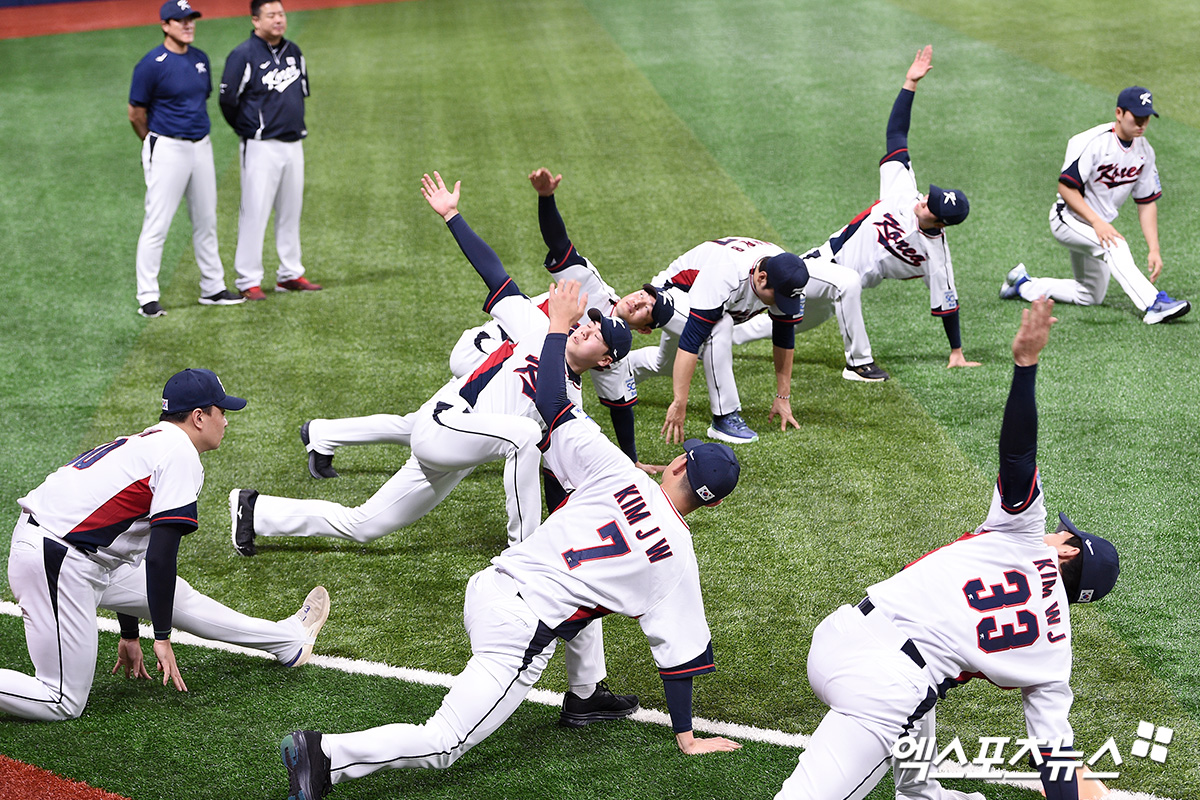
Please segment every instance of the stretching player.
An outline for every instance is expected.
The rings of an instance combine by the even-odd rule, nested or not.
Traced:
[[[96,609],[115,610],[122,629],[115,672],[148,679],[138,635],[138,617],[151,619],[155,636],[153,648],[163,680],[186,692],[170,641],[172,626],[203,637],[267,650],[288,667],[306,663],[329,610],[329,596],[323,587],[314,588],[297,614],[276,623],[242,615],[199,593],[175,573],[180,538],[197,528],[197,500],[204,476],[199,454],[219,447],[227,424],[225,410],[243,409],[247,401],[226,394],[215,374],[207,370],[186,370],[173,376],[163,389],[161,421],[136,435],[117,439],[79,455],[18,501],[23,511],[14,530],[9,559],[9,583],[24,615],[27,642],[35,676],[0,669],[0,711],[31,719],[56,720],[80,717],[93,683],[98,649]]]
[[[732,369],[732,329],[765,310],[770,314],[777,384],[769,418],[780,417],[782,431],[790,424],[799,427],[791,412],[790,395],[795,325],[804,317],[804,290],[809,276],[803,260],[773,244],[746,237],[729,237],[700,244],[678,258],[650,282],[661,292],[666,292],[673,302],[675,315],[664,327],[658,347],[639,348],[627,359],[638,383],[651,375],[672,374],[673,396],[661,431],[670,442],[682,442],[691,382],[702,353],[712,418],[707,435],[735,444],[755,442],[759,438],[740,415],[741,404]]]
[[[1074,279],[1031,278],[1022,263],[1009,272],[1000,291],[1001,299],[1049,297],[1060,302],[1091,306],[1104,302],[1111,274],[1140,311],[1144,310],[1144,323],[1154,324],[1182,316],[1190,310],[1189,302],[1174,299],[1153,287],[1163,268],[1159,247],[1156,203],[1162,192],[1153,149],[1144,136],[1151,115],[1157,116],[1150,91],[1136,86],[1124,89],[1118,96],[1114,123],[1104,123],[1070,138],[1059,180],[1059,193],[1049,217],[1053,236],[1070,251]],[[1141,228],[1147,244],[1149,279],[1140,271],[1123,236],[1112,226],[1122,204],[1133,195]]]
[[[578,252],[568,235],[553,196],[563,177],[540,167],[528,176],[538,195],[538,215],[541,232],[548,249],[544,266],[557,280],[578,280],[582,292],[587,294],[590,306],[599,309],[604,315],[623,319],[631,330],[646,334],[666,323],[673,313],[669,300],[647,283],[643,289],[621,297],[603,280],[595,266]],[[405,415],[379,414],[363,417],[309,420],[301,428],[301,440],[307,449],[310,474],[316,478],[338,477],[331,462],[337,446],[390,443],[409,446],[416,414]],[[602,367],[593,367],[591,377],[600,403],[608,407],[617,441],[631,459],[650,474],[661,472],[661,466],[640,463],[637,453],[633,409],[638,400],[635,384],[624,358]],[[462,377],[476,370],[509,337],[498,321],[493,320],[484,325],[469,329],[461,335],[450,356],[450,368],[455,377]],[[547,295],[539,295],[532,300],[544,311]],[[553,489],[547,505],[555,508]]]
[[[885,157],[880,162],[880,199],[807,256],[811,271],[824,261],[852,269],[862,286],[855,286],[853,276],[817,267],[820,279],[809,284],[806,314],[815,313],[815,320],[797,330],[810,329],[836,312],[844,341],[846,360],[843,376],[846,380],[874,382],[887,380],[889,374],[875,364],[861,315],[860,290],[877,286],[884,278],[904,279],[921,278],[929,289],[932,316],[941,317],[950,347],[948,367],[975,367],[980,363],[967,361],[962,351],[958,298],[944,228],[964,222],[970,210],[965,193],[930,185],[928,195],[919,194],[907,144],[913,98],[919,81],[931,70],[932,46],[927,46],[917,53],[893,106],[887,125]],[[735,332],[735,344],[766,337],[762,324],[754,322]]]
[[[227,289],[218,249],[216,208],[217,194],[207,103],[212,88],[209,57],[202,51],[191,46],[195,36],[195,20],[202,15],[183,0],[169,0],[160,8],[164,43],[147,54],[134,69],[128,107],[129,120],[142,145],[142,162],[146,187],[144,221],[137,245],[136,266],[138,314],[150,318],[167,314],[161,305],[158,279],[165,240],[181,199],[186,196],[193,230],[193,250],[201,274],[199,303],[207,305],[229,305],[244,302],[240,295]]]
[[[497,729],[512,714],[540,676],[560,639],[570,640],[599,617],[613,612],[635,618],[648,638],[663,681],[678,746],[686,754],[734,750],[741,745],[723,737],[694,738],[691,720],[692,677],[714,671],[711,637],[705,619],[698,567],[690,533],[682,517],[705,505],[714,505],[734,489],[740,467],[728,446],[689,440],[683,453],[667,466],[661,487],[604,436],[596,424],[570,402],[562,368],[570,328],[585,306],[569,287],[550,294],[550,318],[536,390],[537,406],[548,427],[546,463],[572,492],[570,501],[549,516],[534,535],[508,548],[468,581],[463,619],[474,653],[432,718],[422,725],[397,723],[349,734],[324,734],[310,730],[292,732],[281,742],[281,754],[288,772],[291,798],[321,798],[333,785],[387,768],[447,767]]]
[[[1073,695],[1069,683],[1072,661],[1069,604],[1098,601],[1114,587],[1120,569],[1115,547],[1101,537],[1078,530],[1063,513],[1055,533],[1045,533],[1046,512],[1036,460],[1037,416],[1034,385],[1039,355],[1048,340],[1053,300],[1039,299],[1025,312],[1013,344],[1014,372],[999,439],[999,473],[988,516],[976,530],[918,560],[893,577],[870,587],[863,602],[840,607],[816,628],[808,660],[808,677],[818,698],[831,706],[776,800],[826,800],[865,797],[887,770],[892,746],[903,736],[934,738],[934,704],[951,688],[979,676],[1003,688],[1021,688],[1028,735],[1042,747],[1042,756],[1073,739],[1068,717]],[[967,796],[918,777],[917,771],[892,761],[897,797],[942,800]],[[1043,760],[1038,767],[1048,800],[1077,800],[1073,769],[1058,770]]]

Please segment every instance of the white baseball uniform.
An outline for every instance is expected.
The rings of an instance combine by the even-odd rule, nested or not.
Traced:
[[[1154,203],[1162,194],[1153,148],[1144,137],[1137,137],[1128,145],[1118,138],[1114,123],[1108,122],[1096,126],[1069,139],[1060,180],[1081,191],[1087,204],[1104,220],[1111,223],[1117,218],[1119,209],[1131,195],[1138,204]],[[1139,309],[1146,310],[1155,302],[1157,291],[1134,261],[1127,243],[1122,239],[1113,247],[1102,246],[1093,228],[1068,208],[1060,193],[1050,211],[1050,226],[1054,237],[1070,251],[1074,279],[1031,278],[1019,286],[1020,296],[1029,301],[1046,295],[1058,301],[1090,306],[1104,302],[1111,273]]]
[[[784,252],[779,246],[747,237],[727,237],[702,243],[681,256],[651,281],[655,287],[667,290],[675,304],[675,316],[663,329],[659,346],[634,349],[625,359],[637,383],[653,375],[671,375],[680,339],[692,309],[705,310],[720,308],[722,312],[700,354],[703,359],[711,410],[714,416],[723,416],[740,410],[741,404],[733,373],[732,350],[734,328],[766,310],[772,320],[796,323],[796,318],[783,313],[778,307],[765,305],[752,290],[752,268],[761,261]]]
[[[80,455],[48,477],[43,484],[18,501],[23,511],[13,533],[8,572],[10,586],[23,611],[28,648],[35,672],[33,677],[9,670],[0,670],[0,711],[32,719],[52,720],[79,717],[86,703],[96,668],[98,649],[96,610],[101,608],[144,619],[150,617],[144,556],[152,527],[159,524],[193,530],[197,527],[196,504],[204,475],[197,450],[180,427],[162,421],[135,436],[124,437]],[[276,622],[247,617],[194,590],[184,579],[176,577],[173,617],[174,627],[204,637],[267,650],[284,662],[294,659],[306,642],[306,632],[295,617]]]
[[[550,437],[545,463],[572,492],[569,502],[549,516],[534,535],[508,548],[468,582],[463,619],[474,653],[434,716],[423,725],[391,724],[351,734],[322,734],[322,749],[330,759],[333,784],[388,768],[446,767],[493,732],[512,714],[540,676],[554,650],[557,638],[570,639],[596,618],[613,612],[636,618],[651,643],[652,655],[663,676],[704,674],[713,670],[711,640],[704,613],[698,568],[689,529],[655,481],[635,467],[589,418],[580,416],[560,424]]]

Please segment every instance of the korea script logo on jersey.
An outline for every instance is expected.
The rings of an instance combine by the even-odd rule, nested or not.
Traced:
[[[1096,182],[1102,184],[1111,189],[1119,186],[1136,182],[1144,169],[1144,165],[1140,165],[1120,168],[1115,164],[1100,164],[1096,170]]]
[[[289,64],[286,68],[271,70],[262,76],[261,83],[269,90],[273,90],[282,93],[300,77],[301,73],[299,67],[295,65],[294,58],[288,57]]]
[[[897,220],[889,213],[884,213],[880,220],[873,223],[877,230],[877,241],[884,249],[903,262],[918,267],[927,259],[921,254],[913,247],[904,241],[905,231]]]

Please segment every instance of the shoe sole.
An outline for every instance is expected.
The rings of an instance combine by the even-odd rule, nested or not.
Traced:
[[[237,541],[238,510],[239,508],[239,495],[241,490],[234,488],[230,493],[231,535],[231,541],[236,553],[244,557],[252,557],[256,553],[245,553],[239,545]]]
[[[573,714],[561,713],[559,720],[560,727],[581,728],[593,723],[615,721],[627,718],[640,709],[640,704],[626,711],[594,712],[587,714]]]
[[[752,438],[741,438],[719,431],[711,425],[707,430],[707,434],[710,438],[714,438],[732,444],[743,444],[752,443],[758,441],[759,436],[755,433]]]
[[[1190,310],[1190,303],[1186,302],[1179,308],[1154,319],[1144,318],[1145,324],[1155,324],[1179,318],[1187,314]]]
[[[246,297],[240,297],[236,299],[229,299],[213,300],[206,298],[201,298],[197,301],[202,305],[231,305],[240,304],[246,301]]]
[[[865,377],[856,372],[848,368],[843,370],[842,377],[846,380],[860,382],[882,382],[887,380],[887,377],[875,378],[871,378]]]
[[[162,310],[157,313],[152,314],[148,314],[144,312],[139,308],[137,311],[138,314],[146,318],[157,318],[161,317],[166,316],[167,312],[164,310]]]
[[[322,612],[308,628],[308,637],[310,641],[303,646],[295,659],[283,666],[298,667],[303,665],[309,661],[312,655],[316,638],[328,618],[330,610],[330,599],[327,591],[322,587],[315,587],[306,597],[302,607],[315,604],[309,601],[316,593],[320,592],[324,599]]]
[[[318,288],[311,288],[301,287],[293,289],[283,287],[277,284],[274,291],[281,293],[313,291],[320,291],[324,287]]]

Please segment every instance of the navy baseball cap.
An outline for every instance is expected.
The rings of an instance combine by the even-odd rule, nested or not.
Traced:
[[[591,308],[588,311],[588,316],[591,320],[600,324],[602,336],[609,349],[608,353],[614,361],[619,361],[627,355],[631,347],[632,341],[632,334],[626,322],[618,317],[604,315],[599,309]]]
[[[1065,514],[1060,511],[1059,516],[1060,522],[1059,531],[1067,531],[1079,537],[1082,541],[1079,557],[1083,559],[1078,597],[1068,598],[1069,602],[1087,603],[1102,599],[1114,586],[1119,574],[1119,559],[1115,546],[1108,541],[1096,535],[1087,533],[1077,528]]]
[[[930,183],[927,203],[930,210],[938,219],[948,225],[954,225],[959,224],[965,220],[969,213],[969,203],[965,194],[958,190],[946,190]]]
[[[1154,110],[1152,103],[1152,94],[1148,89],[1138,86],[1132,86],[1121,91],[1117,100],[1117,107],[1131,112],[1136,116],[1154,116],[1158,118],[1159,114]]]
[[[775,291],[776,307],[785,314],[792,315],[800,314],[803,305],[804,290],[809,278],[808,270],[803,260],[795,254],[784,252],[766,259],[761,265],[767,276],[767,286]]]
[[[203,16],[200,12],[192,8],[187,0],[169,0],[162,5],[160,12],[160,19],[164,21],[169,20],[184,20]]]
[[[702,504],[711,506],[716,505],[733,491],[737,484],[740,473],[740,465],[733,451],[727,444],[704,442],[698,439],[689,439],[684,442],[684,450],[687,457],[687,477],[691,487]]]
[[[644,283],[643,290],[656,300],[652,312],[652,327],[662,328],[670,321],[674,314],[674,303],[667,294],[650,283]]]
[[[227,395],[220,380],[214,372],[206,369],[187,369],[173,375],[167,382],[163,390],[162,409],[163,413],[175,413],[214,405],[227,410],[239,410],[245,407],[248,402],[244,399]]]

